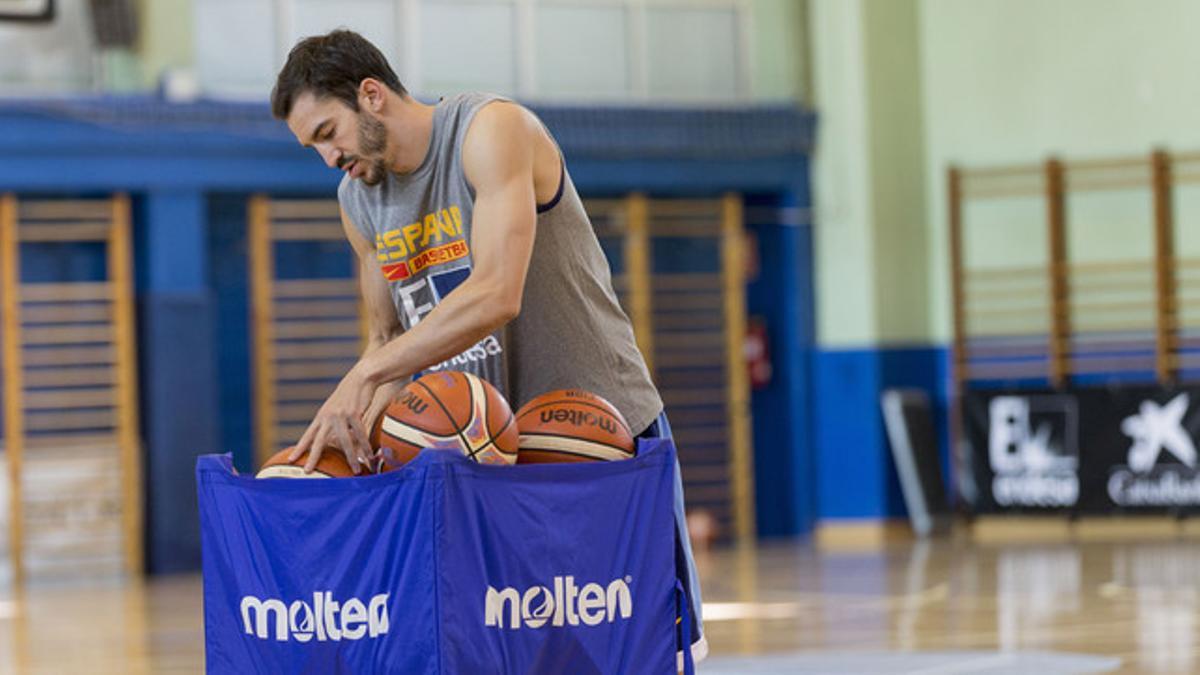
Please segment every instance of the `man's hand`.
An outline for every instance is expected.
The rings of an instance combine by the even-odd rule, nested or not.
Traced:
[[[399,398],[408,382],[407,378],[383,384],[376,389],[374,396],[361,421],[369,435],[373,430],[375,424],[391,402]]]
[[[304,467],[306,473],[313,471],[326,447],[332,446],[342,450],[356,476],[365,467],[370,468],[373,453],[362,420],[373,400],[377,388],[363,374],[363,363],[361,360],[342,380],[331,395],[322,406],[288,459],[292,461],[308,452],[308,459]]]

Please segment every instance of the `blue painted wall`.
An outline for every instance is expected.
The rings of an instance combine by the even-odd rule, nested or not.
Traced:
[[[747,230],[754,235],[759,272],[747,287],[747,313],[753,318],[764,320],[773,371],[769,384],[752,392],[757,527],[760,537],[799,535],[811,531],[816,517],[815,455],[812,450],[813,422],[811,365],[815,344],[812,261],[812,232],[806,216],[809,204],[805,188],[781,195],[748,195],[746,199]]]
[[[949,385],[949,352],[945,347],[899,346],[865,349],[819,349],[814,363],[815,431],[814,443],[818,480],[818,517],[822,519],[867,519],[904,516],[905,512],[897,475],[888,444],[879,401],[880,393],[888,387],[910,387],[925,390],[935,408],[935,424],[940,433],[940,448],[944,475],[949,476],[949,450],[947,413]]]

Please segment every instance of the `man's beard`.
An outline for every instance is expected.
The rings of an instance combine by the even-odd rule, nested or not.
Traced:
[[[367,186],[375,186],[383,181],[387,173],[387,165],[384,159],[387,147],[387,134],[385,125],[366,112],[359,114],[358,131],[358,138],[360,150],[360,161],[367,163],[360,179]]]

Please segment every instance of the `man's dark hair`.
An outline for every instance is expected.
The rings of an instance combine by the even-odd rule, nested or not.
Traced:
[[[305,38],[294,46],[277,78],[271,97],[272,114],[279,119],[287,119],[296,100],[304,92],[312,93],[318,99],[331,96],[343,101],[358,112],[358,87],[365,78],[377,79],[399,95],[408,93],[381,52],[370,42],[357,33],[347,30],[335,30],[327,34]]]

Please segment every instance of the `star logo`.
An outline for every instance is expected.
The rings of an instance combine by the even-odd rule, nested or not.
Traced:
[[[1144,401],[1140,406],[1138,414],[1130,416],[1123,420],[1121,426],[1122,432],[1133,440],[1128,456],[1128,465],[1133,471],[1144,473],[1152,469],[1164,449],[1190,468],[1196,468],[1197,452],[1193,441],[1183,426],[1183,418],[1189,408],[1190,400],[1188,393],[1182,393],[1163,406],[1151,401]]]

